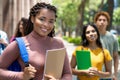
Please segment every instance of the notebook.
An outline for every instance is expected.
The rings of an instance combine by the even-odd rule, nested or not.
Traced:
[[[66,51],[66,49],[64,48],[60,48],[62,49],[58,49],[48,50],[46,54],[46,59],[45,63],[44,74],[47,74],[53,76],[57,79],[61,78],[63,68],[64,62]],[[45,77],[44,80],[47,80]]]
[[[78,70],[84,70],[89,68],[90,66],[91,68],[91,60],[90,51],[82,50],[77,50],[76,52],[76,56],[77,66]]]

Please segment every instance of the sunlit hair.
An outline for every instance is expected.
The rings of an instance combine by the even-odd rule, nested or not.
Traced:
[[[102,45],[100,41],[100,35],[96,25],[94,24],[88,24],[84,26],[83,27],[82,38],[81,45],[85,47],[87,47],[89,44],[89,42],[86,37],[86,31],[88,27],[88,26],[92,26],[95,30],[97,33],[98,39],[97,37],[96,43],[101,49],[102,47]]]
[[[96,14],[94,18],[94,23],[96,23],[97,19],[98,21],[99,16],[103,15],[104,16],[107,18],[108,24],[110,23],[110,15],[107,13],[109,12],[101,11],[97,13]]]
[[[31,19],[32,15],[34,17],[38,14],[39,14],[41,9],[45,8],[49,10],[54,12],[55,14],[56,19],[57,17],[57,11],[56,7],[46,3],[42,2],[43,3],[38,3],[31,8],[30,11],[29,16],[30,14],[27,26],[29,28],[26,28],[26,30],[25,35],[26,35],[32,32],[33,28],[33,22],[32,24]],[[49,37],[53,37],[55,34],[55,32],[54,27],[53,29],[48,35]]]
[[[22,21],[23,30],[23,34],[25,31],[28,20],[27,18],[22,17],[20,21],[18,23],[16,28],[15,35],[13,36],[18,37],[19,37],[23,36],[21,32],[20,33],[20,28],[19,28]]]

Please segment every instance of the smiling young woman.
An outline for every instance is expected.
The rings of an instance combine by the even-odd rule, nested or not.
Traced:
[[[29,57],[29,67],[25,67],[24,63],[21,59],[19,49],[16,41],[13,41],[5,50],[3,54],[0,58],[0,79],[3,80],[28,80],[32,78],[34,79],[32,80],[42,80],[43,78],[43,76],[47,77],[50,80],[72,80],[72,75],[70,66],[67,53],[66,52],[64,63],[62,74],[61,78],[59,79],[55,79],[54,76],[45,74],[45,76],[44,73],[44,67],[46,55],[46,51],[48,50],[55,49],[63,48],[65,47],[62,41],[58,39],[54,38],[55,31],[54,30],[55,27],[54,24],[56,20],[57,16],[57,11],[56,7],[49,4],[43,3],[36,3],[30,10],[30,14],[28,22],[25,30],[25,35],[28,35],[21,38],[24,40],[26,47],[28,51]],[[15,72],[6,70],[9,65],[16,59],[17,59],[21,66],[22,70],[21,72]]]
[[[71,63],[72,73],[75,75],[77,75],[79,80],[98,80],[102,77],[110,77],[111,75],[111,67],[112,67],[111,63],[112,57],[110,55],[108,50],[103,48],[101,43],[100,40],[100,35],[96,26],[97,25],[92,24],[88,24],[88,25],[83,26],[82,39],[81,45],[77,47],[74,51],[72,56]],[[83,70],[76,69],[77,64],[78,66],[76,59],[77,55],[76,57],[77,51],[81,51],[82,50],[88,51],[90,52],[90,56],[91,60],[90,59],[91,65],[92,66],[87,69],[83,69]],[[106,72],[103,72],[102,69],[103,64],[105,64]],[[84,58],[86,58],[85,55]]]

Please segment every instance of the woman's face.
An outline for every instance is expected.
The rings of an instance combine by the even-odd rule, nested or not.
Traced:
[[[89,25],[86,30],[85,36],[86,34],[86,39],[90,42],[96,42],[96,41],[98,37],[96,30],[94,29],[95,28]]]
[[[19,27],[20,32],[23,33],[23,22],[21,20]]]
[[[40,14],[39,12],[35,17],[32,16],[31,20],[33,24],[34,28],[35,33],[36,32],[41,36],[46,36],[51,32],[54,27],[55,19],[55,13],[54,12],[49,10],[45,8],[44,8],[40,10]]]

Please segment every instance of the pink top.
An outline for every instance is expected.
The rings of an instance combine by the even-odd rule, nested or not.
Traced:
[[[10,43],[15,40],[15,36],[12,36],[10,39]]]
[[[56,38],[44,37],[39,36],[36,32],[32,31],[34,32],[31,33],[27,36],[23,37],[24,40],[29,54],[29,61],[31,65],[35,67],[37,71],[34,80],[42,80],[43,76],[43,73],[45,61],[46,50],[54,49],[63,48],[64,46],[61,40],[55,39]],[[22,73],[24,72],[16,72],[5,70],[15,59],[19,59],[18,60],[23,70],[24,68],[25,67],[23,62],[20,57],[19,49],[17,44],[16,41],[13,41],[13,42],[9,44],[3,53],[0,57],[0,80],[23,80],[23,78]],[[66,55],[63,71],[62,76],[62,80],[72,80],[72,75],[70,66],[68,58],[68,57],[67,53]]]

